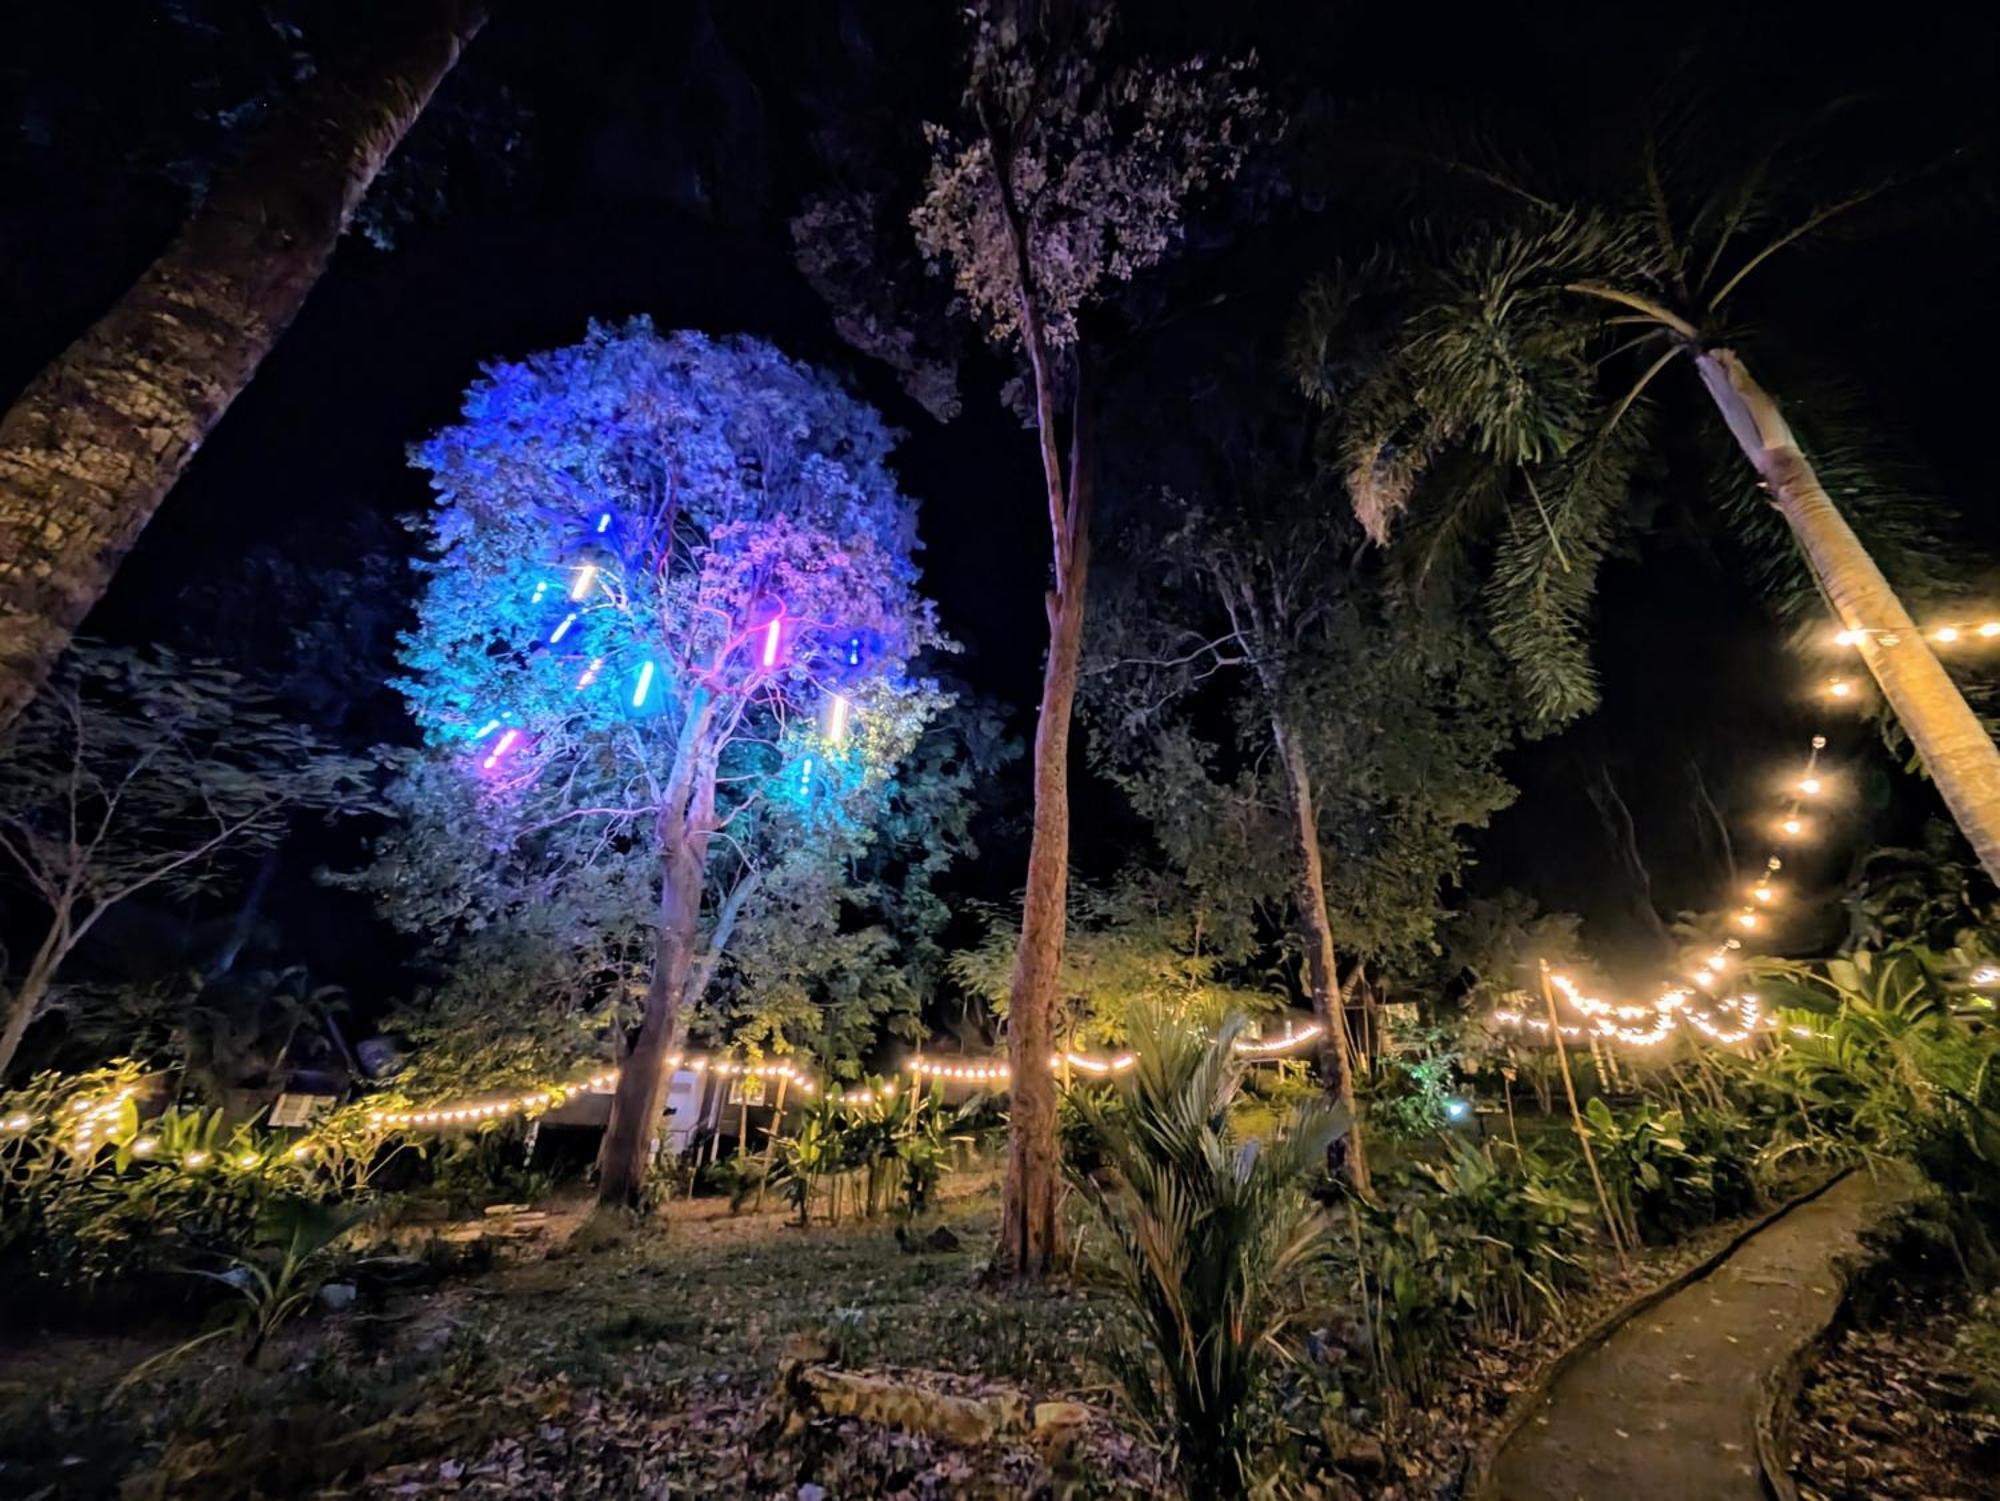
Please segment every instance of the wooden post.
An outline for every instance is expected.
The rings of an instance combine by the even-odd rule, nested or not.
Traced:
[[[1502,1067],[1503,1093],[1511,1142],[1519,1160],[1521,1156],[1521,1150],[1516,1123],[1513,1099],[1513,1089],[1518,1071],[1510,1064]],[[1511,1058],[1511,1046],[1509,1052]]]
[[[1621,1266],[1629,1264],[1623,1237],[1617,1218],[1613,1212],[1593,1151],[1588,1130],[1579,1108],[1560,1021],[1554,1002],[1547,962],[1543,961],[1540,966],[1542,992],[1575,1133],[1595,1188],[1602,1213]]]
[[[768,1130],[766,1147],[763,1156],[763,1173],[759,1183],[753,1212],[761,1213],[764,1207],[766,1189],[773,1165],[776,1142],[781,1131],[788,1077],[781,1074],[777,1087],[772,1120]]]

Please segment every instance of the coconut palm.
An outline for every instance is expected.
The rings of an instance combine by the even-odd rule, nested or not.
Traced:
[[[1627,501],[1637,465],[1657,454],[1666,435],[1660,383],[1686,365],[1749,470],[1719,505],[1728,522],[1764,548],[1789,535],[1813,590],[1858,652],[1988,874],[2000,880],[2000,750],[1925,641],[1888,574],[1919,588],[1930,570],[1918,545],[1936,534],[1936,512],[1896,489],[1853,443],[1816,444],[1812,458],[1741,352],[1752,330],[1735,319],[1744,289],[1781,273],[1800,247],[1897,198],[1906,181],[1894,176],[1820,200],[1791,203],[1780,187],[1811,176],[1791,159],[1810,132],[1784,136],[1761,156],[1699,150],[1689,116],[1657,132],[1635,166],[1631,193],[1541,194],[1483,167],[1473,176],[1503,204],[1453,233],[1449,247],[1422,243],[1404,264],[1327,277],[1307,295],[1292,351],[1296,372],[1308,394],[1341,410],[1336,451],[1357,514],[1379,543],[1406,509],[1415,535],[1405,540],[1421,573],[1474,537],[1496,538],[1488,588],[1495,638],[1518,668],[1537,712],[1553,724],[1590,708],[1596,688],[1581,630],[1601,561],[1634,519]],[[1371,301],[1387,281],[1407,300],[1403,320],[1362,358]],[[1440,467],[1452,467],[1454,484],[1423,484]],[[1675,159],[1702,162],[1696,171],[1669,170]]]

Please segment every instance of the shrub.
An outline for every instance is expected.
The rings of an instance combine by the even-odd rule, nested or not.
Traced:
[[[1108,1235],[1115,1284],[1146,1353],[1121,1363],[1119,1373],[1133,1405],[1175,1452],[1189,1494],[1234,1497],[1249,1493],[1255,1417],[1272,1361],[1283,1352],[1297,1305],[1286,1296],[1303,1269],[1325,1252],[1325,1220],[1307,1192],[1339,1124],[1334,1114],[1314,1106],[1300,1111],[1288,1129],[1261,1143],[1233,1140],[1227,1120],[1244,1075],[1233,1049],[1243,1023],[1234,1018],[1207,1040],[1186,1023],[1142,1008],[1129,1021],[1138,1062],[1126,1077],[1123,1110],[1103,1110],[1094,1096],[1081,1108],[1098,1111],[1092,1125],[1104,1151],[1099,1175],[1074,1174],[1074,1181]]]

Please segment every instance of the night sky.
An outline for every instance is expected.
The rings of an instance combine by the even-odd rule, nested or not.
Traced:
[[[910,432],[898,467],[922,507],[928,587],[967,650],[952,669],[1030,728],[1040,660],[1047,537],[1032,443],[996,401],[1001,366],[974,364],[963,416],[941,428],[835,338],[825,309],[792,267],[786,219],[819,176],[812,135],[836,109],[900,119],[913,139],[922,112],[947,109],[953,84],[951,7],[917,2],[505,6],[439,99],[519,136],[510,152],[451,136],[464,122],[437,108],[417,131],[452,168],[442,212],[401,228],[387,251],[351,235],[296,323],[166,503],[89,628],[114,639],[186,641],[204,616],[189,588],[231,576],[261,546],[342,567],[358,544],[401,546],[393,521],[426,501],[403,449],[448,419],[480,362],[574,341],[587,321],[648,312],[660,327],[752,332],[846,373]],[[1383,111],[1470,121],[1503,114],[1546,132],[1589,132],[1672,65],[1692,66],[1745,120],[1857,92],[1911,101],[1879,149],[1918,161],[1991,110],[1995,33],[1982,8],[1663,5],[1428,6],[1240,1],[1127,7],[1159,50],[1261,51],[1265,86],[1324,130]],[[1748,809],[1812,724],[1799,693],[1813,678],[1689,494],[1667,497],[1655,545],[1606,569],[1598,618],[1603,711],[1509,761],[1523,796],[1479,841],[1476,891],[1512,884],[1588,919],[1593,948],[1641,978],[1648,953],[1630,881],[1581,788],[1595,765],[1609,766],[1632,809],[1662,912],[1714,902],[1718,867],[1700,845],[1684,769],[1696,763],[1723,809]],[[0,206],[0,385],[10,394],[120,292],[171,232],[186,195],[156,163],[212,134],[189,110],[212,67],[148,2],[84,0],[17,19],[0,78],[7,192]],[[1996,304],[1989,193],[1954,226],[1931,220],[1852,253],[1802,259],[1785,292],[1815,310],[1815,336],[1980,549],[2000,545],[1988,435]],[[1395,203],[1328,170],[1271,227],[1183,273],[1250,294],[1210,319],[1210,338],[1265,337],[1306,274],[1358,227],[1392,224]],[[313,863],[342,853],[335,844],[291,854],[273,905],[291,953],[362,993],[398,986],[395,946],[359,903],[313,886]],[[1835,754],[1869,771],[1816,876],[1835,876],[1865,840],[1909,837],[1932,810],[1857,722],[1835,732]],[[996,793],[982,869],[962,875],[966,890],[1001,896],[1020,882],[1025,765]],[[1085,874],[1110,875],[1141,837],[1107,789],[1083,786],[1075,852]],[[355,706],[342,733],[381,738],[400,733],[392,695]],[[1109,456],[1126,473],[1144,454]],[[230,641],[188,642],[227,656]]]

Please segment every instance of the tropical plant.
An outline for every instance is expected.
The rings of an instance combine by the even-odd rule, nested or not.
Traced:
[[[1553,1171],[1534,1157],[1516,1154],[1498,1166],[1488,1153],[1465,1142],[1455,1142],[1450,1164],[1418,1163],[1417,1170],[1437,1189],[1435,1216],[1452,1227],[1454,1238],[1471,1246],[1481,1265],[1477,1283],[1477,1319],[1487,1334],[1499,1329],[1525,1334],[1546,1316],[1563,1317],[1569,1292],[1584,1280],[1583,1254],[1593,1216],[1589,1203],[1570,1192],[1566,1174]]]
[[[1619,1115],[1599,1096],[1592,1096],[1583,1110],[1612,1205],[1628,1244],[1665,1242],[1719,1218],[1734,1186],[1726,1185],[1719,1198],[1715,1154],[1697,1148],[1684,1134],[1685,1118],[1680,1109],[1659,1110],[1649,1101]]]
[[[812,1203],[821,1182],[845,1169],[846,1149],[839,1105],[822,1094],[800,1111],[792,1134],[778,1138],[776,1164],[773,1179],[783,1197],[795,1209],[800,1227],[809,1224]]]
[[[1343,413],[1337,458],[1356,512],[1379,542],[1406,509],[1414,526],[1405,546],[1420,576],[1475,537],[1496,538],[1488,592],[1494,634],[1545,721],[1558,724],[1595,704],[1596,680],[1582,639],[1602,562],[1630,535],[1637,510],[1626,503],[1638,466],[1666,450],[1655,381],[1671,366],[1691,366],[1718,422],[1706,434],[1734,444],[1742,458],[1720,509],[1800,612],[1830,607],[1990,877],[2000,880],[2000,752],[1914,623],[1889,574],[1904,588],[1935,587],[1939,509],[1911,503],[1906,488],[1849,435],[1803,443],[1742,357],[1741,289],[1776,272],[1800,245],[1853,222],[1913,175],[1906,162],[1872,181],[1845,180],[1823,193],[1806,157],[1819,125],[1762,132],[1765,150],[1741,151],[1739,136],[1702,137],[1728,128],[1720,101],[1705,101],[1668,122],[1650,121],[1624,193],[1524,180],[1512,169],[1462,161],[1449,181],[1492,194],[1449,238],[1420,246],[1409,274],[1328,276],[1307,297],[1293,362],[1307,392]],[[1396,282],[1401,314],[1381,332],[1383,284]],[[1479,477],[1468,483],[1452,457],[1471,460]],[[1452,482],[1424,485],[1439,470]]]
[[[1122,1362],[1119,1373],[1133,1406],[1173,1449],[1189,1495],[1246,1496],[1255,1482],[1252,1413],[1273,1361],[1290,1358],[1288,1332],[1298,1311],[1291,1292],[1301,1273],[1326,1253],[1326,1221],[1309,1192],[1341,1123],[1334,1111],[1310,1104],[1282,1131],[1263,1141],[1238,1141],[1230,1131],[1229,1112],[1242,1086],[1244,1067],[1233,1049],[1244,1021],[1231,1017],[1211,1036],[1168,1012],[1138,1012],[1132,1020],[1136,1063],[1121,1082],[1125,1108],[1099,1121],[1106,1165],[1099,1175],[1072,1178],[1110,1242],[1110,1268],[1126,1314],[1145,1350],[1144,1359]]]

